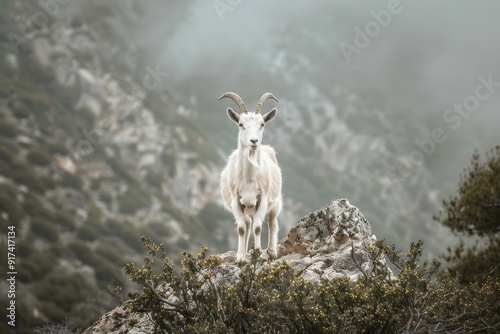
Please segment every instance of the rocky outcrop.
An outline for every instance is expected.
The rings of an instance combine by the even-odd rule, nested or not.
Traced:
[[[373,265],[367,253],[367,248],[376,238],[371,229],[370,225],[358,208],[350,204],[347,199],[339,199],[331,202],[326,208],[311,213],[302,218],[295,226],[291,228],[286,237],[280,242],[278,258],[270,263],[277,264],[285,262],[304,279],[319,283],[321,279],[332,279],[338,277],[348,277],[355,282],[361,275],[371,272]],[[92,327],[84,331],[83,334],[112,333],[145,333],[152,332],[152,323],[145,314],[134,314],[124,304],[102,316]],[[222,265],[216,277],[220,286],[231,285],[238,279],[241,269],[236,263],[236,251],[231,251],[218,255],[222,261]]]
[[[355,281],[361,274],[370,272],[372,268],[366,249],[376,238],[371,229],[370,225],[358,208],[350,204],[347,198],[333,201],[327,208],[313,212],[301,219],[288,233],[287,237],[280,244],[280,254],[284,254],[278,260],[289,262],[293,269],[300,272],[302,277],[309,280],[318,281],[322,278],[330,279],[341,276],[346,276]]]

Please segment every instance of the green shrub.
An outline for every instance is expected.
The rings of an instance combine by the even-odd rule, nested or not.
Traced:
[[[40,306],[40,309],[45,316],[47,316],[50,322],[58,323],[63,321],[70,317],[70,314],[62,309],[56,304],[53,302],[49,301],[39,302]],[[41,289],[49,287],[48,286],[44,284],[42,285],[39,284],[38,289]]]
[[[32,243],[28,241],[23,240],[16,243],[16,252],[19,257],[28,258],[33,254],[36,252],[32,245]]]
[[[73,110],[79,98],[81,93],[79,88],[73,87],[65,87],[60,85],[55,82],[50,83],[43,88],[47,91],[47,94],[54,98],[54,105],[58,108],[57,112]]]
[[[139,230],[139,235],[149,238],[155,243],[159,243],[163,241],[167,238],[166,234],[168,234],[167,231],[163,231],[159,228],[157,229],[160,233],[155,232],[155,228],[151,228],[151,225],[144,225],[146,226],[141,226]],[[164,226],[164,230],[166,228],[165,224]]]
[[[100,243],[95,252],[96,254],[112,263],[122,266],[126,263],[123,256],[117,248],[117,247],[108,243]]]
[[[84,242],[77,240],[68,243],[68,248],[75,256],[78,259],[84,263],[89,265],[93,267],[97,267],[98,266],[103,265],[104,260],[97,256]]]
[[[149,205],[150,202],[148,194],[141,189],[137,186],[131,186],[126,192],[119,196],[118,200],[120,205],[120,212],[127,214],[132,214],[141,208]]]
[[[31,222],[31,232],[35,235],[44,239],[50,242],[54,242],[58,241],[59,237],[59,232],[56,226],[53,222],[40,217],[32,217]]]
[[[0,221],[2,221],[2,226],[5,225],[5,226],[10,225],[19,226],[19,223],[22,217],[22,212],[19,204],[16,199],[16,192],[9,186],[1,184],[0,187],[0,213],[4,212],[8,214],[8,218],[5,222],[1,216]]]
[[[69,114],[63,113],[58,113],[55,118],[55,119],[57,126],[65,132],[65,134],[72,138],[77,139],[81,138],[80,137],[80,133],[78,131],[74,117],[70,116]]]
[[[46,94],[37,86],[25,81],[13,80],[9,83],[11,84],[11,89],[16,92],[16,96],[15,100],[10,102],[9,105],[13,110],[17,118],[20,115],[34,115],[38,119],[42,119],[50,109],[52,102],[50,97]],[[31,60],[27,63],[33,63]]]
[[[108,205],[110,205],[112,202],[112,194],[110,192],[106,191],[100,191],[99,196],[99,198],[100,200]]]
[[[15,199],[18,193],[17,187],[9,183],[0,183],[0,194],[4,194],[12,198],[13,199]]]
[[[126,304],[133,312],[146,313],[154,320],[155,332],[218,333],[427,333],[438,331],[445,333],[457,332],[466,333],[470,332],[497,333],[500,329],[500,301],[498,297],[500,282],[491,280],[483,284],[460,285],[459,281],[448,276],[433,278],[439,266],[436,261],[428,268],[418,265],[423,243],[412,244],[406,258],[402,259],[397,252],[382,241],[377,241],[368,249],[374,269],[354,282],[347,277],[312,282],[305,280],[296,274],[286,262],[267,265],[259,251],[253,251],[250,262],[243,266],[234,283],[226,286],[221,281],[214,283],[221,270],[221,259],[216,255],[208,257],[206,247],[195,257],[186,253],[178,270],[167,257],[164,247],[143,239],[150,254],[142,268],[127,263],[125,270],[135,282],[143,284],[142,291],[129,293],[130,300]],[[387,267],[380,262],[380,257],[384,252],[394,266],[397,279],[391,279]],[[159,261],[162,265],[159,273],[152,270],[155,261]],[[155,291],[157,286],[162,286],[163,291]],[[171,289],[164,289],[164,284],[168,284]],[[164,302],[175,299],[175,304]]]
[[[101,287],[105,288],[109,284],[112,277],[113,265],[107,261],[98,254],[93,252],[86,244],[80,241],[76,240],[69,243],[67,248],[74,254],[76,258],[80,260],[84,263],[92,266],[95,270],[96,279],[101,283]]]
[[[102,225],[100,230],[103,234],[111,236],[116,235],[117,235],[120,228],[121,228],[122,222],[112,218],[110,218],[105,221]]]
[[[56,183],[54,179],[50,176],[46,175],[41,175],[39,178],[39,180],[45,192],[45,190],[55,189],[56,185]]]
[[[3,175],[8,176],[10,173],[11,168],[8,162],[3,161],[5,160],[0,160],[0,175]]]
[[[51,245],[49,249],[49,253],[53,255],[54,257],[58,258],[62,258],[66,255],[66,251],[67,251],[65,246],[59,243],[57,243],[52,245]]]
[[[74,231],[76,227],[76,223],[73,216],[70,215],[64,212],[59,212],[59,211],[54,213],[54,221],[60,226],[64,229],[71,231]]]
[[[142,243],[139,238],[140,233],[132,227],[128,227],[123,229],[120,234],[121,239],[128,245],[133,249],[138,252],[143,252],[144,250],[142,244]]]
[[[88,224],[84,224],[78,231],[77,235],[80,239],[88,241],[93,241],[97,239],[99,235],[98,230],[93,226]]]
[[[0,135],[7,138],[15,138],[17,135],[17,126],[14,124],[10,122],[6,121],[0,121]]]
[[[14,149],[11,149],[10,145],[3,146],[4,141],[3,140],[0,144],[0,160],[5,162],[9,164],[15,161],[15,153]]]
[[[28,194],[25,199],[23,206],[24,211],[32,217],[42,218],[51,221],[55,218],[51,210],[46,207],[35,195]]]
[[[94,56],[92,52],[88,50],[73,50],[74,56],[76,60],[80,63],[86,63],[91,62],[94,58]]]
[[[169,197],[165,196],[161,196],[161,200],[162,208],[163,211],[169,213],[174,219],[178,221],[182,221],[186,220],[186,216],[172,201]]]
[[[167,237],[168,236],[171,234],[169,229],[166,223],[161,221],[156,221],[152,222],[148,225],[147,226],[151,233],[162,235]]]
[[[99,190],[101,182],[101,180],[99,179],[91,179],[90,184],[90,189],[94,191],[95,191]]]
[[[90,109],[86,108],[80,110],[78,114],[79,126],[81,130],[79,131],[83,131],[83,129],[91,129],[95,128],[96,124],[95,123],[95,117],[93,113]]]
[[[95,264],[97,261],[93,253],[89,247],[83,242],[76,240],[75,241],[71,241],[68,245],[68,250],[69,250],[73,253],[75,257],[83,262],[83,263],[91,265]]]
[[[136,251],[141,252],[143,251],[142,243],[139,238],[140,232],[133,224],[128,221],[118,221],[113,219],[109,219],[103,224],[102,231],[104,233],[111,236],[115,236],[120,238],[128,245]]]
[[[111,157],[107,157],[106,161],[113,171],[115,172],[116,176],[131,185],[138,184],[137,180],[130,171],[130,170],[123,162],[116,158]]]
[[[21,283],[29,283],[35,280],[34,279],[32,273],[32,272],[36,270],[35,264],[31,262],[26,262],[22,267],[21,265],[18,267],[23,268],[23,270],[18,272],[18,275],[17,277]]]
[[[24,276],[20,276],[20,280],[24,282],[37,281],[41,280],[43,277],[53,270],[56,264],[56,259],[49,253],[45,253],[35,252],[28,258],[23,258],[19,263],[19,268],[18,272]]]
[[[77,304],[79,302],[84,301],[86,297],[85,284],[82,278],[77,274],[69,274],[60,270],[56,270],[46,276],[42,281],[35,283],[34,293],[39,300],[53,303],[57,305],[60,309],[66,313],[70,313]]]
[[[107,261],[101,260],[95,267],[95,272],[96,278],[101,288],[108,288],[108,287],[111,283],[115,281],[115,278],[113,272],[115,272],[115,270],[119,272],[122,270],[122,267],[118,268],[114,267],[112,264]]]
[[[22,105],[16,106],[18,107],[13,108],[13,115],[18,119],[24,119],[29,118],[30,113],[28,109],[24,106]]]
[[[44,166],[49,165],[52,161],[52,160],[49,154],[48,154],[39,147],[38,149],[32,149],[26,156],[27,160],[36,165]]]
[[[68,154],[68,150],[62,143],[58,142],[53,142],[55,143],[46,143],[44,146],[46,151],[50,153],[51,155],[56,154],[62,155],[64,156]]]
[[[166,167],[169,176],[174,178],[177,172],[176,164],[176,160],[177,158],[174,150],[170,148],[169,149],[165,149],[161,156],[161,158]]]
[[[42,181],[30,170],[15,169],[10,173],[11,178],[19,184],[27,186],[29,189],[34,191],[38,193],[43,193],[45,189]]]
[[[74,188],[72,189],[81,190],[82,188],[83,182],[80,176],[76,174],[65,173],[62,177],[61,182],[60,184],[65,187]]]
[[[87,203],[88,222],[89,221],[90,221],[94,223],[98,223],[101,221],[103,214],[102,209],[96,205],[96,203],[92,200]]]
[[[148,183],[150,185],[157,188],[161,189],[161,187],[162,183],[166,180],[163,174],[164,173],[151,171],[146,175],[146,180]]]
[[[15,181],[19,184],[26,185],[29,189],[41,194],[45,191],[45,187],[40,177],[36,175],[32,167],[24,163],[15,161],[12,165],[9,176]]]

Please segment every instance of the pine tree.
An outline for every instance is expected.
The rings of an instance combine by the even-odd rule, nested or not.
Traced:
[[[461,176],[457,195],[451,196],[449,200],[443,200],[443,208],[434,220],[450,228],[453,233],[460,237],[460,242],[456,246],[448,248],[448,254],[443,257],[449,264],[449,271],[454,275],[458,273],[463,283],[476,281],[484,282],[488,276],[500,278],[500,263],[498,255],[500,251],[500,145],[487,152],[485,162],[481,161],[479,153],[475,152],[471,160],[471,166],[465,169]]]

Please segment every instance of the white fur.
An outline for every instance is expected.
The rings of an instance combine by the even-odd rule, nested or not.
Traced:
[[[260,240],[263,220],[268,216],[268,225],[269,231],[267,252],[271,258],[276,258],[277,254],[278,223],[277,218],[282,208],[282,179],[280,169],[278,165],[274,149],[270,146],[261,144],[265,124],[273,119],[277,112],[276,108],[263,116],[257,113],[243,113],[239,115],[228,107],[228,117],[239,125],[238,147],[229,157],[226,165],[221,174],[220,184],[222,196],[225,208],[231,211],[235,217],[238,231],[238,241],[237,262],[246,262],[246,256],[251,228],[253,223],[253,229],[255,248],[262,248]]]

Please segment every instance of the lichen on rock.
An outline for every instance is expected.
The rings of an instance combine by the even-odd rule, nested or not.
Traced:
[[[350,204],[347,199],[335,200],[324,209],[313,212],[301,219],[296,226],[292,227],[285,239],[281,241],[279,249],[280,261],[288,261],[295,270],[300,271],[302,277],[311,280],[318,281],[322,278],[330,279],[341,276],[347,276],[352,280],[356,280],[361,274],[371,272],[372,266],[366,249],[376,238],[371,229],[370,225],[358,208]]]

